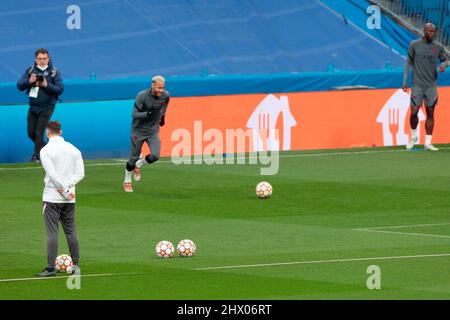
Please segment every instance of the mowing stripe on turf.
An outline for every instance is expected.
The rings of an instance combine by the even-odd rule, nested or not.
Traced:
[[[405,259],[415,259],[422,258],[441,257],[445,257],[450,256],[450,253],[445,253],[441,254],[416,255],[402,256],[373,257],[357,258],[340,259],[322,260],[300,261],[289,262],[271,263],[259,264],[237,265],[220,266],[204,267],[192,269],[197,271],[206,270],[232,269],[245,268],[255,268],[259,267],[280,266],[292,265],[309,264],[333,263],[344,262],[367,261],[376,260],[382,260]]]
[[[0,279],[0,282],[10,282],[25,281],[46,280],[61,279],[65,279],[70,277],[72,276],[55,276],[53,277],[41,277],[25,278],[5,279]],[[80,275],[80,277],[96,277],[115,276],[139,275],[144,273],[106,273],[104,274],[96,274]]]
[[[409,150],[403,149],[401,150],[378,150],[370,151],[372,150],[358,151],[337,152],[323,153],[310,153],[289,155],[281,155],[278,157],[283,158],[308,157],[314,157],[337,156],[343,155],[366,154],[394,153],[405,152],[413,152]],[[127,160],[121,159],[115,159],[116,163],[105,163],[89,164],[85,164],[85,167],[108,166],[117,166],[122,165],[127,162]],[[31,167],[27,167],[5,168],[0,168],[0,171],[28,170],[42,169],[42,166],[35,166]],[[258,157],[239,157],[239,156],[234,159],[239,160],[258,159]],[[156,163],[173,163],[173,160],[160,160]],[[445,147],[441,147],[440,150],[446,150],[450,148]]]

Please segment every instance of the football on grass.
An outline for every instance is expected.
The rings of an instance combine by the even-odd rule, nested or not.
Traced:
[[[155,251],[158,257],[163,258],[168,258],[172,257],[175,250],[173,245],[170,241],[166,241],[165,240],[158,242],[158,244],[156,246]]]
[[[272,187],[270,183],[264,181],[259,183],[258,183],[256,187],[256,195],[261,199],[265,199],[271,196],[273,188]]]
[[[195,243],[191,240],[187,239],[184,240],[182,240],[178,243],[177,250],[178,255],[184,257],[190,257],[196,254],[196,247]]]
[[[65,254],[61,254],[63,255],[59,255],[55,260],[55,270],[59,272],[64,272],[71,273],[73,269],[73,263],[72,259],[69,255]]]

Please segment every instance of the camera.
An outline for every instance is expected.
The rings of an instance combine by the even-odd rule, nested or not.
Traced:
[[[41,73],[41,75],[37,75],[37,76],[36,78],[38,82],[43,82],[44,81],[44,77]]]

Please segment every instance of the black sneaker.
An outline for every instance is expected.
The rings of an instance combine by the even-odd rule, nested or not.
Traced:
[[[49,277],[56,276],[56,273],[54,269],[46,268],[41,272],[36,274],[37,277]]]
[[[40,163],[40,159],[38,157],[34,156],[33,156],[30,161],[30,162],[35,163]]]
[[[80,265],[75,265],[73,266],[72,275],[79,275],[81,274],[81,270],[79,266]]]

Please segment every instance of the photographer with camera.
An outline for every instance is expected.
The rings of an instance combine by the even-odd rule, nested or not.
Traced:
[[[29,97],[29,107],[27,121],[27,129],[28,135],[35,145],[33,154],[31,160],[33,162],[40,162],[39,156],[41,148],[45,145],[44,138],[44,134],[45,128],[53,113],[59,95],[63,93],[64,88],[62,79],[59,71],[53,67],[48,51],[42,48],[35,51],[35,61],[34,65],[28,68],[16,84],[20,91],[26,91]]]

